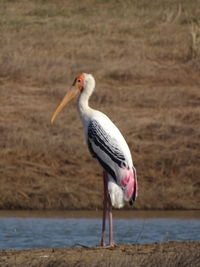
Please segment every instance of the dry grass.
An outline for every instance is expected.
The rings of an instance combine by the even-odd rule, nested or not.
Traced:
[[[199,11],[197,1],[184,0],[176,2],[171,0],[150,2],[146,0],[138,1],[100,1],[96,0],[78,1],[36,1],[14,0],[6,1],[0,0],[0,24],[1,30],[0,49],[0,90],[1,108],[0,129],[1,135],[0,144],[1,148],[0,177],[0,208],[46,209],[67,208],[101,208],[101,172],[88,153],[82,135],[82,128],[73,104],[61,114],[53,127],[49,123],[50,115],[72,81],[75,75],[81,72],[92,72],[97,80],[97,89],[91,101],[91,105],[105,112],[120,128],[130,146],[139,177],[140,194],[135,208],[173,208],[197,209],[200,203],[200,153],[200,112],[199,73],[200,67],[199,38],[200,9]]]

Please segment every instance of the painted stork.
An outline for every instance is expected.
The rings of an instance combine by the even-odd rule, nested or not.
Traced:
[[[112,207],[119,208],[123,207],[125,201],[130,203],[132,205],[137,196],[138,187],[137,182],[136,169],[134,168],[130,151],[126,142],[119,130],[105,114],[90,107],[88,103],[89,99],[92,94],[95,87],[95,80],[91,74],[82,73],[75,78],[71,88],[67,93],[52,115],[51,122],[53,123],[54,119],[67,103],[77,96],[78,98],[77,105],[80,117],[83,124],[85,138],[91,155],[97,160],[103,169],[104,192],[103,211],[102,225],[101,242],[101,246],[106,247],[105,238],[105,230],[106,218],[107,212],[109,219],[109,246],[114,246],[112,228]]]

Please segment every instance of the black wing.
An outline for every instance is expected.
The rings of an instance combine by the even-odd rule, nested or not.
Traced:
[[[123,153],[118,147],[116,142],[110,135],[106,133],[102,126],[95,120],[93,120],[89,123],[88,130],[88,146],[91,153],[99,162],[104,169],[116,180],[115,168],[115,164],[116,164],[120,167],[124,167],[126,166],[126,162],[125,157]],[[111,160],[112,164],[108,164],[108,162],[106,162],[104,157],[103,156],[105,152],[107,155]],[[101,149],[97,151],[95,151],[95,146],[99,148]]]

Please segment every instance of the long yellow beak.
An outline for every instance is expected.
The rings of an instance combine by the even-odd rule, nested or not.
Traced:
[[[64,106],[76,97],[79,92],[79,90],[77,88],[73,87],[72,87],[69,92],[66,93],[68,94],[66,94],[61,102],[53,113],[51,119],[51,123],[53,123],[53,121],[54,121],[56,117],[64,107]]]

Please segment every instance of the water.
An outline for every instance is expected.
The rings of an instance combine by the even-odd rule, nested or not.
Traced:
[[[99,245],[101,228],[101,213],[97,212],[89,212],[84,211],[80,212],[31,212],[0,212],[0,249],[22,249],[72,247],[81,245],[90,246],[94,246]],[[200,241],[200,211],[150,212],[121,211],[123,212],[114,212],[114,239],[117,244],[131,244],[136,243],[140,244],[157,242],[176,241]]]

